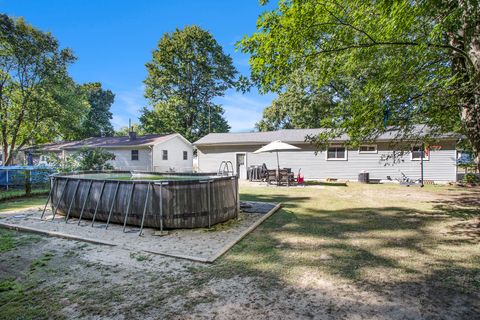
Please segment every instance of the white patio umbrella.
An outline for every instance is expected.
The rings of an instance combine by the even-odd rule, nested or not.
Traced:
[[[278,140],[272,142],[253,152],[254,154],[269,152],[276,152],[277,158],[277,167],[279,171],[280,169],[278,152],[285,151],[301,150],[300,149],[300,148]]]

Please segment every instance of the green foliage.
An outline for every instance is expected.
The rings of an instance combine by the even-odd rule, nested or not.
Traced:
[[[91,137],[106,137],[114,135],[114,129],[110,121],[112,118],[112,112],[109,110],[114,102],[114,94],[109,90],[102,89],[102,85],[99,83],[88,83],[81,86],[81,88],[85,95],[90,106],[89,111],[81,121],[80,125],[77,131],[74,135],[70,137],[74,140],[79,140]]]
[[[268,131],[282,129],[305,128],[311,128],[322,127],[326,125],[323,120],[329,116],[329,111],[336,106],[333,96],[332,90],[327,87],[319,88],[315,85],[316,81],[313,75],[299,72],[295,72],[287,86],[285,91],[280,93],[276,99],[272,102],[272,105],[264,109],[262,118],[256,125],[257,129],[261,131]]]
[[[440,133],[457,132],[464,134],[471,143],[476,154],[480,151],[480,107],[478,89],[480,82],[480,51],[478,31],[480,27],[480,4],[476,1],[380,1],[368,2],[357,0],[341,1],[291,0],[280,0],[277,8],[262,14],[257,21],[257,32],[237,43],[243,52],[250,54],[250,62],[253,80],[263,92],[273,91],[281,93],[277,104],[286,105],[281,114],[287,123],[281,125],[298,126],[289,118],[309,117],[308,112],[302,111],[297,113],[298,107],[284,104],[282,100],[291,101],[282,96],[291,91],[298,78],[291,75],[300,73],[315,92],[322,91],[331,103],[319,104],[321,119],[313,123],[330,129],[326,135],[318,138],[323,141],[347,133],[354,142],[369,140],[390,129],[400,129],[399,139],[418,138],[412,127],[417,124],[427,124],[431,130],[425,140],[435,139]],[[309,88],[305,93],[311,97],[315,96]],[[266,119],[271,118],[267,109]]]
[[[224,95],[225,90],[235,87],[245,88],[245,79],[241,77],[236,81],[237,72],[233,66],[231,57],[223,52],[222,48],[208,31],[204,30],[197,26],[187,26],[182,30],[178,29],[171,33],[165,33],[159,42],[157,48],[153,53],[152,61],[146,64],[148,75],[145,81],[146,88],[145,95],[151,107],[143,109],[140,119],[143,129],[149,133],[167,133],[178,132],[191,141],[195,140],[210,132],[226,132],[230,129],[223,115],[224,111],[222,107],[213,103],[213,98]]]
[[[104,149],[100,148],[88,148],[82,149],[76,155],[78,159],[79,166],[79,170],[112,170],[114,169],[112,165],[107,162],[115,159],[115,155],[113,153],[109,152]]]
[[[463,178],[463,182],[469,184],[478,184],[480,183],[480,179],[476,174],[472,173],[466,173]]]
[[[88,105],[79,88],[69,76],[67,68],[75,59],[70,49],[59,49],[58,41],[49,33],[43,32],[27,24],[22,18],[14,19],[4,14],[0,14],[0,139],[6,165],[12,162],[13,156],[20,148],[33,141],[38,143],[47,141],[56,136],[68,133],[72,128],[76,127],[81,118],[88,110]]]
[[[114,160],[115,156],[113,153],[109,152],[102,148],[87,148],[85,147],[63,159],[53,154],[48,155],[48,162],[59,171],[64,172],[78,171],[101,170],[113,170],[114,168],[108,161]]]
[[[138,124],[135,123],[131,125],[131,129],[127,126],[122,127],[113,134],[116,136],[128,136],[129,134],[129,130],[131,130],[137,134],[139,136],[144,135],[146,134],[142,126]]]

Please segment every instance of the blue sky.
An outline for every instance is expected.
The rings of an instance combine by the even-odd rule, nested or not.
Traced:
[[[60,42],[61,46],[71,48],[79,59],[70,69],[70,73],[78,83],[100,81],[105,88],[112,90],[116,96],[112,111],[114,116],[112,122],[116,128],[127,125],[129,117],[135,123],[139,115],[139,109],[147,104],[143,96],[143,81],[146,76],[145,63],[151,59],[151,53],[163,33],[195,24],[210,31],[228,54],[232,56],[236,68],[244,75],[249,75],[248,56],[235,51],[235,43],[245,35],[254,32],[257,16],[267,8],[259,6],[258,0],[228,1],[223,0],[181,1],[155,1],[139,0],[135,1],[107,0],[74,1],[70,0],[0,0],[0,11],[16,17],[22,16],[35,27],[51,32]],[[254,123],[260,119],[263,108],[270,104],[275,95],[261,95],[255,90],[244,95],[231,90],[226,93],[225,97],[217,98],[216,102],[222,104],[226,111],[225,116],[234,131],[249,131],[253,129]]]

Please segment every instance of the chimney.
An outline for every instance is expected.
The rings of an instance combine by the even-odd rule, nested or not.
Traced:
[[[133,127],[131,125],[131,119],[129,119],[129,133],[128,131],[129,139],[130,141],[135,140],[136,140],[137,137],[136,132],[133,131]]]
[[[129,140],[136,140],[137,137],[136,132],[132,131],[130,131],[129,134]]]

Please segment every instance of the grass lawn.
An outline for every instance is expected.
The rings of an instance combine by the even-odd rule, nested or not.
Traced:
[[[44,206],[47,198],[47,195],[37,195],[30,197],[24,197],[7,200],[0,201],[0,212],[5,211],[25,209],[30,207],[35,206],[41,207]]]
[[[90,245],[81,251],[77,242],[41,237],[31,242],[16,238],[29,236],[1,229],[6,244],[0,259],[0,307],[0,313],[13,318],[21,314],[22,307],[35,317],[47,314],[54,317],[81,318],[96,315],[107,317],[123,316],[128,317],[194,318],[198,316],[239,319],[250,318],[292,319],[305,318],[407,319],[426,318],[475,319],[480,313],[480,189],[460,189],[449,186],[403,187],[396,185],[378,185],[318,186],[282,188],[241,184],[242,200],[282,202],[284,207],[211,266],[141,253],[118,254],[120,260],[112,260],[116,249]],[[44,197],[10,206],[18,207],[27,204],[44,205]],[[0,210],[7,210],[3,202]]]
[[[0,190],[0,201],[8,201],[12,199],[21,198],[26,196],[25,191],[26,190],[20,189],[16,189],[12,190]],[[33,189],[31,192],[31,196],[43,195],[47,196],[49,192],[49,189],[45,188],[40,188],[38,189]]]

